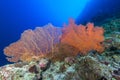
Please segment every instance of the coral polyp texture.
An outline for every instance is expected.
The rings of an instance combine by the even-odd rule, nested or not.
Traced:
[[[52,26],[54,25],[49,24],[43,27],[38,27],[34,30],[28,29],[30,30],[25,30],[22,34],[20,40],[18,40],[18,41],[11,44],[7,47],[4,50],[5,55],[8,56],[8,58],[7,56],[8,61],[12,62],[16,62],[20,60],[24,61],[25,60],[31,60],[34,56],[36,59],[36,56],[41,56],[50,52],[54,52],[55,48],[55,44],[59,43],[59,37],[61,34],[61,28],[57,27]]]
[[[97,26],[95,27],[93,23],[89,23],[85,26],[81,25],[76,25],[74,22],[74,20],[70,19],[68,26],[65,25],[63,29],[63,33],[61,38],[61,42],[72,46],[76,48],[80,51],[81,54],[86,55],[89,51],[94,50],[99,51],[97,52],[102,52],[104,49],[102,42],[104,41],[104,35],[103,37],[104,31],[105,30],[101,27],[97,27]]]

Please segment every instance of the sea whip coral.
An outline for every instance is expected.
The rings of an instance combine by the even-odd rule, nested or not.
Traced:
[[[102,52],[104,49],[103,45],[101,44],[104,40],[104,35],[103,37],[104,29],[101,27],[94,27],[94,24],[93,23],[89,23],[85,26],[81,25],[76,25],[74,22],[74,20],[70,19],[70,22],[68,26],[65,25],[64,29],[63,27],[63,33],[61,38],[61,42],[74,47],[78,49],[81,53],[81,54],[86,55],[88,51],[89,52],[91,50],[95,50],[99,52]]]
[[[8,61],[12,62],[16,62],[20,60],[23,61],[30,61],[33,57],[35,58],[41,56],[50,52],[53,53],[56,48],[55,49],[55,44],[59,43],[59,37],[61,34],[61,28],[55,27],[53,25],[49,24],[43,27],[38,27],[34,30],[28,29],[30,30],[25,30],[22,34],[20,40],[18,40],[18,41],[11,44],[7,47],[4,50],[5,55],[8,56],[8,58],[7,56]]]

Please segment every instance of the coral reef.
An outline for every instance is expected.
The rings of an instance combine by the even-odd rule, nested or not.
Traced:
[[[91,50],[95,50],[99,52],[101,52],[105,49],[104,48],[102,44],[103,40],[104,42],[104,35],[103,37],[104,29],[101,27],[94,27],[93,23],[89,23],[85,26],[81,25],[76,25],[72,19],[71,19],[68,26],[65,26],[63,30],[63,34],[61,38],[61,42],[72,46],[78,49],[80,50],[78,51],[82,52],[80,53],[85,55]]]
[[[50,62],[49,61],[47,58],[43,58],[38,61],[33,61],[29,62],[21,67],[15,66],[17,63],[12,64],[1,67],[0,68],[0,80],[119,80],[120,75],[119,73],[119,69],[115,69],[117,68],[112,64],[114,64],[113,61],[109,61],[111,62],[107,65],[103,63],[104,59],[101,61],[99,61],[99,58],[94,56],[94,57],[89,55],[88,56],[80,57],[81,56],[75,57],[71,57],[73,58],[68,57],[66,61],[66,58],[64,61]],[[46,69],[41,68],[41,65],[39,64],[45,64],[42,62],[46,62],[44,67],[46,67]],[[106,57],[106,60],[110,58],[108,57]],[[19,65],[20,64],[22,63],[20,61]],[[105,56],[101,56],[99,57],[103,57]],[[49,67],[46,66],[49,65]],[[71,63],[72,61],[72,65]],[[120,65],[119,66],[120,68]]]
[[[105,36],[105,39],[103,36],[103,32],[104,32],[103,28],[99,27],[94,27],[93,23],[89,23],[85,26],[81,25],[75,25],[73,21],[71,20],[69,25],[63,28],[63,34],[61,37],[61,28],[56,28],[51,25],[50,24],[45,27],[39,28],[39,27],[34,30],[28,30],[23,33],[21,37],[21,39],[14,43],[4,49],[5,53],[8,57],[13,57],[7,60],[13,61],[12,60],[17,63],[15,63],[11,64],[0,67],[0,80],[120,80],[120,32],[115,31]],[[22,60],[21,62],[17,62],[15,61]],[[104,46],[104,48],[102,44],[100,43],[103,42]],[[103,52],[100,55],[99,52]],[[82,55],[80,54],[88,54],[86,55]],[[61,41],[58,40],[61,39]]]

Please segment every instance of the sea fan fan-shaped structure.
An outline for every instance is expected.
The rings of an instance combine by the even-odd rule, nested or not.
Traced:
[[[102,52],[104,49],[103,45],[100,43],[104,41],[104,35],[103,37],[104,29],[101,27],[94,27],[94,24],[93,23],[89,23],[85,26],[81,25],[76,25],[74,22],[74,20],[70,19],[70,21],[69,25],[64,27],[63,29],[63,33],[61,38],[61,42],[74,47],[78,49],[81,53],[85,55],[86,54],[91,50],[95,50],[99,52]]]
[[[41,56],[50,52],[54,52],[55,46],[55,44],[59,43],[59,37],[61,34],[61,28],[55,27],[53,25],[49,24],[43,27],[38,27],[34,30],[29,29],[29,30],[24,31],[21,36],[20,40],[18,40],[18,41],[11,44],[7,47],[4,50],[5,55],[8,56],[8,58],[7,56],[8,61],[12,62],[16,62],[20,60],[28,60],[32,58],[30,57],[37,56]]]

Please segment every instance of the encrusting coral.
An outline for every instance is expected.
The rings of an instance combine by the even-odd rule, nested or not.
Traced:
[[[34,30],[25,30],[22,34],[20,40],[18,40],[18,41],[11,44],[7,47],[4,50],[5,55],[9,56],[8,57],[8,59],[7,57],[8,61],[12,62],[16,62],[20,60],[23,61],[27,61],[25,60],[30,61],[34,56],[34,58],[38,58],[36,56],[40,57],[50,52],[54,52],[55,48],[55,44],[59,43],[59,37],[61,34],[61,28],[55,27],[53,25],[49,24],[43,27],[38,27]]]
[[[80,53],[85,55],[86,54],[91,50],[95,50],[99,52],[102,52],[104,49],[102,42],[104,41],[104,35],[103,37],[104,29],[101,27],[94,27],[94,24],[93,23],[89,23],[85,26],[81,25],[76,25],[74,22],[74,20],[70,19],[69,25],[67,27],[66,24],[63,30],[63,33],[61,38],[61,42],[72,46],[76,48],[80,51]]]

